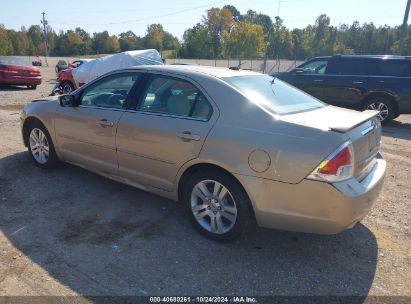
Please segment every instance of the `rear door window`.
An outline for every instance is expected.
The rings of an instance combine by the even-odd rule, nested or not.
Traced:
[[[367,75],[368,73],[366,64],[365,60],[364,60],[360,58],[333,58],[330,63],[327,70],[327,74],[338,75]]]
[[[146,112],[154,112],[172,115],[175,116],[181,116],[197,118],[207,120],[211,117],[212,111],[212,107],[201,91],[195,86],[187,81],[173,77],[163,76],[152,76],[142,101],[137,109]]]

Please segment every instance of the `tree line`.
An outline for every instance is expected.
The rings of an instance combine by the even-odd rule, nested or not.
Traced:
[[[332,26],[329,17],[322,13],[313,24],[301,29],[288,29],[281,18],[276,16],[274,21],[267,15],[251,10],[242,15],[233,5],[227,5],[221,8],[212,8],[207,10],[201,21],[185,31],[181,41],[165,30],[161,24],[152,24],[148,26],[145,34],[142,38],[130,30],[117,35],[111,35],[106,31],[91,34],[79,27],[73,30],[61,31],[57,33],[48,25],[46,32],[49,55],[56,56],[75,56],[99,54],[107,54],[131,50],[153,48],[161,52],[166,50],[171,52],[163,52],[167,56],[186,58],[218,59],[233,58],[271,58],[298,59],[302,60],[316,56],[338,54],[398,54],[402,27],[385,25],[377,27],[372,23],[360,24],[357,20],[351,24],[341,24],[337,26]],[[0,55],[43,55],[45,47],[43,41],[44,33],[39,25],[33,25],[28,28],[22,27],[20,31],[6,29],[4,25],[0,25]],[[406,31],[403,47],[403,55],[411,55],[411,25]]]

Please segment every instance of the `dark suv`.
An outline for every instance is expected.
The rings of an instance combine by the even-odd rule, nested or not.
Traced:
[[[379,117],[382,122],[386,122],[403,114],[411,114],[411,57],[395,56],[370,56],[336,55],[337,56],[319,57],[309,60],[291,71],[272,75],[297,87],[329,104],[360,110],[369,109],[379,110]]]

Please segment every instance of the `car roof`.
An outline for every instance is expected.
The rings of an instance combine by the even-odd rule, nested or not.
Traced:
[[[390,55],[389,55],[335,55],[331,56],[321,56],[313,58],[314,59],[322,59],[339,58],[343,58],[362,59],[368,58],[383,59],[398,59],[411,60],[411,56]]]
[[[140,69],[144,70],[162,72],[177,72],[183,74],[193,74],[191,73],[207,75],[218,78],[239,76],[262,75],[264,75],[260,73],[247,70],[234,70],[227,68],[206,66],[194,65],[148,65],[146,66],[137,66],[130,68],[133,69],[140,70]]]

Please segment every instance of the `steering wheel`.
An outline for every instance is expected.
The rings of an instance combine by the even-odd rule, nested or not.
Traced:
[[[124,99],[125,99],[123,95],[119,94],[113,94],[108,98],[107,103],[108,105],[113,107],[120,108],[123,106]]]

